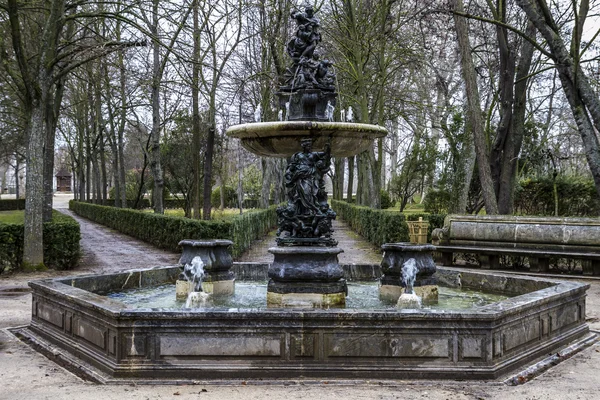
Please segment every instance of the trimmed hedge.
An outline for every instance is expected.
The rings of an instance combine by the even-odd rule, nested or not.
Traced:
[[[101,200],[103,199],[97,199],[95,200],[87,200],[84,202],[91,204],[101,205],[106,206],[114,206],[115,200],[113,199]],[[137,210],[138,209],[150,208],[151,204],[149,199],[143,198],[138,202]],[[132,208],[133,204],[135,203],[135,199],[127,199],[127,204],[128,208]]]
[[[431,233],[434,228],[442,227],[445,215],[439,214],[411,214],[407,215],[393,211],[373,209],[368,207],[360,206],[337,200],[331,200],[331,206],[336,212],[338,216],[348,223],[353,230],[375,245],[380,246],[385,243],[409,242],[410,241],[407,220],[411,221],[418,220],[419,217],[429,221],[428,236],[428,242],[431,242]]]
[[[78,223],[72,218],[57,211],[53,211],[53,220],[43,224],[44,249],[44,265],[49,268],[57,270],[66,270],[74,268],[77,264],[80,256],[80,228]],[[6,224],[0,223],[0,273],[9,270],[17,270],[22,267],[23,257],[23,244],[24,228],[23,224]]]
[[[25,210],[25,199],[6,199],[4,200],[0,200],[0,211]]]
[[[403,214],[382,210],[373,209],[368,207],[358,206],[338,200],[331,200],[331,205],[339,217],[346,221],[353,230],[375,245],[380,246],[385,243],[404,242],[409,242],[409,235],[408,226],[405,221],[405,217]]]
[[[184,239],[228,239],[234,242],[232,253],[233,257],[238,257],[249,247],[253,240],[257,239],[268,233],[276,224],[277,219],[275,207],[241,215],[225,221],[208,221],[162,215],[127,209],[97,205],[74,201],[69,201],[69,208],[79,215],[133,237],[140,239],[157,247],[176,252],[181,251],[177,244]]]
[[[244,213],[233,218],[231,230],[231,239],[234,243],[232,253],[235,257],[239,256],[246,250],[251,247],[253,241],[262,237],[277,226],[277,217],[276,210],[277,206],[272,206],[267,209],[260,209],[253,211]]]
[[[600,213],[600,198],[596,190],[593,180],[582,176],[560,176],[554,181],[549,177],[538,177],[521,180],[516,188],[514,208],[517,215],[553,216],[555,212],[555,199],[554,189],[556,184],[556,192],[558,204],[558,216],[597,217]]]

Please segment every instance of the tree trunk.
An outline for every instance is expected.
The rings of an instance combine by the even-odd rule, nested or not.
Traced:
[[[111,134],[109,138],[109,145],[111,149],[112,159],[112,174],[114,182],[114,197],[113,202],[114,206],[120,208],[121,206],[121,188],[119,176],[119,161],[117,145],[116,131],[113,126],[111,130]]]
[[[353,156],[347,158],[348,162],[348,181],[346,199],[347,203],[352,201],[353,191],[354,175],[355,161],[355,157]]]
[[[102,114],[102,100],[100,88],[100,77],[99,75],[97,81],[94,86],[96,98],[94,102],[96,109],[95,113],[96,121],[96,126],[98,138],[98,148],[100,175],[100,180],[101,188],[100,192],[102,204],[106,206],[107,194],[107,186],[108,188],[105,149],[105,141],[106,139],[104,121]]]
[[[44,146],[45,142],[44,115],[45,102],[48,88],[42,86],[42,92],[41,99],[34,99],[33,107],[29,116],[28,131],[26,182],[26,200],[24,226],[23,261],[25,267],[35,269],[43,265],[43,219],[44,197]],[[43,76],[46,80],[48,77]]]
[[[345,158],[335,157],[334,160],[334,174],[332,182],[333,184],[333,191],[332,195],[335,200],[342,200],[343,198],[344,176]]]
[[[473,133],[477,163],[479,168],[479,176],[487,215],[498,214],[498,209],[489,162],[488,153],[481,112],[480,100],[475,71],[472,60],[466,19],[455,14],[454,19],[461,58],[461,67],[463,75],[465,87],[470,125]],[[463,4],[462,0],[453,0],[454,9],[459,13],[463,13]]]
[[[18,154],[15,158],[15,174],[14,172],[15,180],[15,188],[16,198],[19,199],[20,197],[20,189],[19,174],[20,164]]]
[[[472,179],[476,159],[476,155],[472,139],[472,135],[470,131],[469,120],[465,127],[465,133],[460,155],[456,149],[453,150],[453,156],[454,162],[457,168],[453,177],[452,194],[451,199],[453,199],[449,208],[449,213],[465,214],[467,209],[469,190]]]
[[[204,162],[203,197],[203,220],[211,220],[211,202],[212,180],[212,174],[213,158],[215,142],[215,129],[214,120],[211,116],[207,139],[207,144]]]
[[[269,202],[270,192],[273,174],[273,160],[270,158],[261,157],[261,161],[262,177],[262,181],[260,201],[259,207],[265,209],[269,207]]]
[[[95,148],[92,157],[92,163],[93,185],[93,198],[95,204],[102,204],[101,193],[101,180],[98,156],[98,152]]]
[[[199,94],[199,79],[200,43],[199,20],[198,0],[194,0],[192,5],[193,9],[193,56],[191,93],[192,95],[192,116],[193,154],[192,158],[193,166],[193,183],[192,188],[193,210],[192,217],[195,219],[201,219],[201,213],[200,209],[201,199],[201,177],[200,168],[201,136],[199,102],[198,98]]]
[[[160,43],[155,39],[153,42],[153,71],[151,87],[152,126],[151,132],[150,155],[150,167],[154,182],[154,186],[152,191],[153,199],[153,208],[155,213],[160,214],[164,214],[163,199],[163,193],[164,183],[160,151],[160,83],[161,79],[160,56]],[[151,32],[154,38],[158,37],[158,0],[154,0],[153,7]]]
[[[363,189],[365,176],[366,172],[365,169],[365,165],[363,153],[359,153],[355,158],[356,162],[357,185],[356,194],[355,204],[360,205],[364,205],[363,194]]]
[[[92,182],[91,176],[92,172],[91,164],[92,162],[92,152],[91,135],[88,124],[86,124],[85,127],[86,152],[85,156],[85,160],[86,172],[85,170],[86,195],[85,199],[88,201],[91,200]],[[85,121],[89,120],[88,119],[88,111],[86,105],[85,110]]]
[[[498,201],[499,213],[509,215],[513,213],[514,207],[514,191],[516,182],[517,163],[523,140],[526,109],[526,98],[528,81],[527,77],[529,74],[534,48],[530,42],[524,40],[521,49],[521,55],[516,70],[516,76],[514,86],[514,100],[510,130],[510,134],[505,143],[499,180],[499,186]],[[534,25],[530,22],[527,27],[526,32],[529,36],[535,38],[536,30]]]
[[[121,207],[126,208],[127,206],[127,188],[124,155],[124,134],[127,114],[126,85],[126,79],[123,50],[118,52],[118,57],[120,76],[120,85],[121,107],[120,123],[117,131],[118,136],[117,141],[118,151],[119,181],[121,189],[120,193],[121,199]],[[120,40],[120,35],[118,37]]]

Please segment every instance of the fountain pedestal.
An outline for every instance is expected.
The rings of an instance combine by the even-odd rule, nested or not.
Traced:
[[[230,248],[233,242],[229,240],[218,239],[208,240],[193,240],[188,239],[178,242],[183,251],[179,261],[180,265],[190,264],[195,256],[199,256],[203,262],[205,275],[202,282],[202,289],[205,293],[212,294],[216,296],[223,295],[232,295],[235,291],[235,278],[231,268],[233,264]],[[177,283],[177,297],[181,299],[182,293],[186,290],[191,291],[191,285],[186,281],[179,280]]]
[[[436,271],[436,266],[432,254],[436,247],[428,244],[422,245],[407,243],[389,243],[381,246],[384,251],[384,255],[381,264],[382,276],[380,279],[380,284],[379,293],[380,299],[392,303],[396,303],[404,291],[402,280],[402,268],[407,261],[414,259],[416,264],[417,272],[416,278],[413,289],[415,294],[421,298],[424,304],[436,304],[438,299],[437,281],[434,275]]]
[[[268,275],[270,279],[268,284],[267,301],[268,307],[286,307],[315,308],[344,307],[347,289],[343,271],[338,261],[338,255],[344,250],[335,247],[299,246],[269,248],[269,252],[274,255],[274,261],[269,268]]]

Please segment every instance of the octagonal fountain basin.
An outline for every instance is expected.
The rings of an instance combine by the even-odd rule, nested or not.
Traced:
[[[134,307],[103,294],[170,285],[175,299],[175,282],[180,272],[180,267],[160,267],[113,274],[42,280],[29,283],[33,293],[32,320],[29,326],[12,330],[15,334],[52,358],[97,382],[197,382],[216,379],[348,379],[367,380],[424,378],[429,379],[500,379],[524,366],[574,343],[589,343],[593,337],[585,322],[585,299],[587,284],[442,268],[436,274],[441,286],[504,293],[503,300],[466,309],[440,309],[400,310],[392,308],[300,309],[271,309],[218,306],[203,308],[146,308]]]
[[[368,149],[374,139],[385,137],[388,133],[385,128],[375,125],[356,123],[301,121],[280,121],[274,122],[250,123],[232,126],[227,131],[227,135],[241,140],[242,146],[254,154],[271,157],[288,157],[301,150],[300,138],[313,138],[313,148],[319,150],[323,149],[328,142],[331,147],[331,154],[336,157],[350,157]]]

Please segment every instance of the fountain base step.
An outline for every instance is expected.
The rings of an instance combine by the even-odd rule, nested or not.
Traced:
[[[347,292],[347,285],[345,280],[341,279],[335,282],[278,282],[271,279],[268,284],[267,293],[267,306],[270,308],[283,307],[306,308],[327,308],[334,307],[336,308],[345,307],[345,300]]]
[[[215,296],[227,296],[235,294],[235,279],[230,280],[216,281],[210,281],[202,282],[202,291],[208,294],[211,294]],[[176,300],[187,300],[189,293],[194,292],[194,284],[191,282],[183,280],[176,280]]]
[[[329,294],[317,293],[285,293],[267,292],[267,307],[272,308],[311,308],[339,308],[345,306],[345,293],[333,293]]]
[[[438,285],[425,285],[423,286],[419,286],[413,287],[413,292],[422,299],[422,303],[426,305],[437,304],[438,302]],[[379,288],[379,296],[382,301],[392,303],[396,303],[405,290],[403,287],[396,285],[381,285]]]

